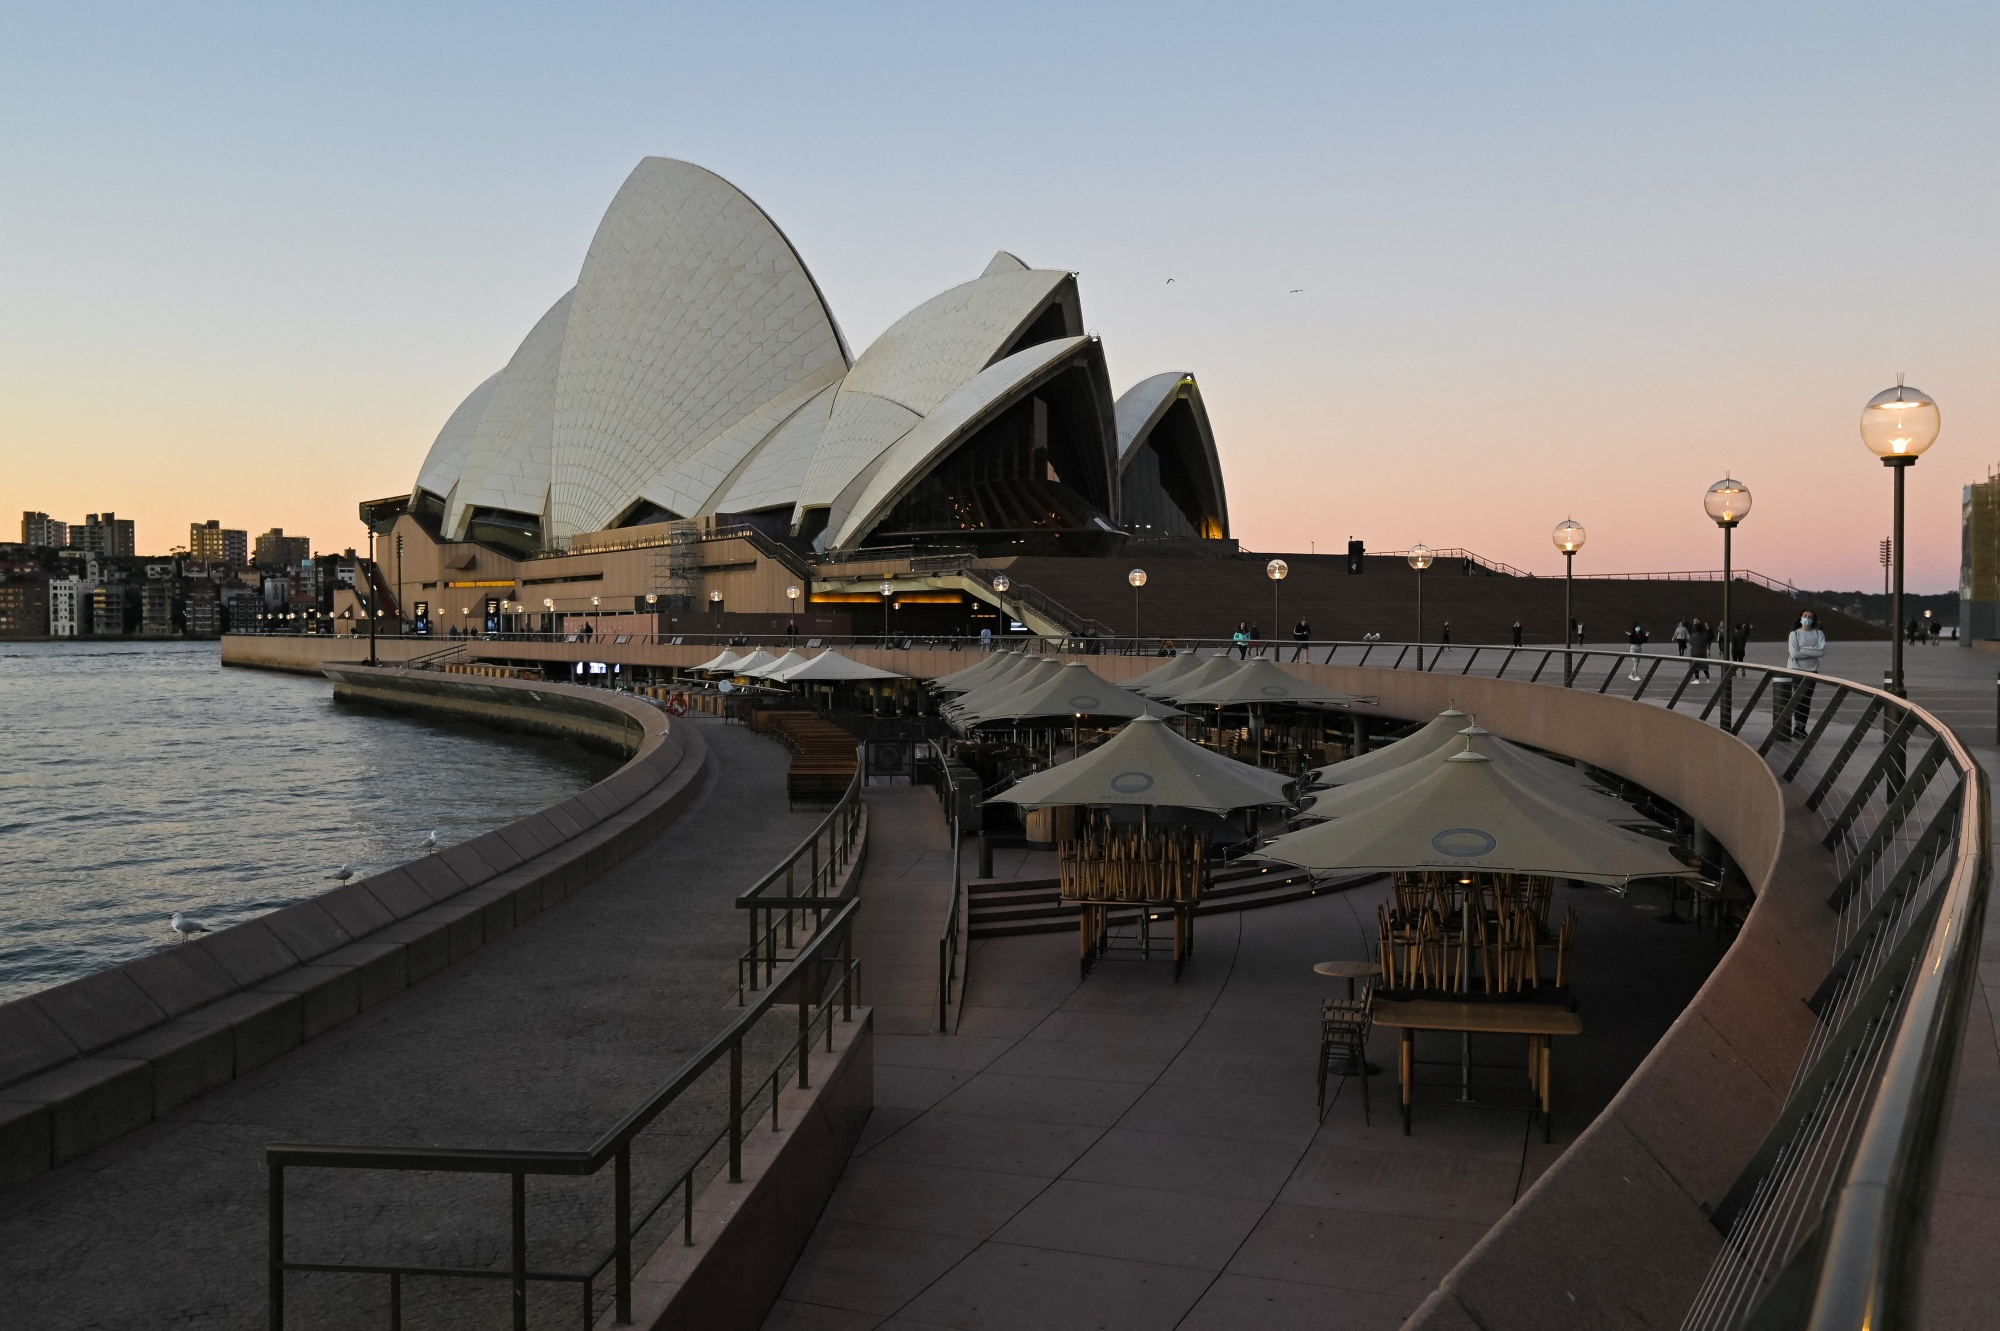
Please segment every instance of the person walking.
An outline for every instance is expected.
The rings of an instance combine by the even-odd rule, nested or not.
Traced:
[[[1451,642],[1451,626],[1448,619],[1443,622],[1441,632],[1441,644],[1448,646]]]
[[[1739,663],[1744,661],[1751,632],[1754,626],[1748,621],[1740,621],[1732,631],[1730,641],[1730,659]]]
[[[1253,621],[1250,626],[1248,637],[1251,653],[1261,656],[1262,652],[1261,643],[1261,628],[1259,624]]]
[[[1706,681],[1710,677],[1706,663],[1712,639],[1711,631],[1706,622],[1697,617],[1690,625],[1689,638],[1690,678]]]
[[[1246,659],[1248,652],[1249,630],[1246,621],[1240,621],[1233,635],[1233,640],[1239,655],[1239,659]]]
[[[1522,646],[1523,636],[1523,627],[1521,621],[1517,619],[1513,622],[1511,630],[1513,647],[1518,648]]]
[[[1295,643],[1295,651],[1291,661],[1296,662],[1308,659],[1308,644],[1311,639],[1311,629],[1307,620],[1301,618],[1295,625],[1292,633]]]
[[[1684,616],[1678,622],[1671,636],[1676,646],[1677,656],[1685,657],[1688,651],[1689,637],[1689,626],[1688,619]]]
[[[1816,611],[1806,610],[1801,613],[1797,626],[1789,634],[1787,640],[1787,665],[1790,669],[1817,674],[1826,643],[1825,633],[1818,627]],[[1790,697],[1774,697],[1775,727],[1780,737],[1805,738],[1815,684],[1811,679],[1791,680]]]
[[[982,626],[979,636],[980,645],[982,652],[990,652],[992,647],[993,632],[991,626]]]

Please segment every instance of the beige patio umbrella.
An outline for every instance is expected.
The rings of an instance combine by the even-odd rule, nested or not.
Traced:
[[[1163,686],[1156,686],[1152,691],[1170,701],[1177,701],[1188,692],[1200,690],[1233,674],[1245,662],[1230,658],[1226,653],[1204,659],[1198,666]]]
[[[732,650],[725,649],[721,654],[707,662],[688,668],[692,670],[710,672],[733,670],[744,658]]]
[[[1289,673],[1269,659],[1259,657],[1238,663],[1233,672],[1200,686],[1182,683],[1171,690],[1172,700],[1181,705],[1240,706],[1280,703],[1352,704],[1355,699]]]
[[[730,668],[732,674],[754,676],[781,659],[769,651],[758,649],[739,660]]]
[[[1051,658],[1037,658],[984,684],[979,688],[962,695],[955,701],[941,705],[940,711],[946,715],[954,717],[975,712],[987,706],[997,704],[1050,678],[1062,669],[1062,663]]]
[[[990,678],[996,678],[998,674],[1017,667],[1026,659],[1017,652],[1002,651],[988,655],[973,665],[932,681],[931,686],[937,691],[951,693],[963,693],[979,686]]]
[[[1286,803],[1287,778],[1215,753],[1178,735],[1169,725],[1154,717],[1137,717],[1102,746],[1085,755],[1024,778],[993,799],[1025,806],[1115,805],[1184,808],[1223,814],[1238,810]]]
[[[751,668],[740,669],[738,673],[768,679],[777,679],[786,671],[804,664],[811,658],[795,650],[790,650],[784,656],[779,657],[767,664]]]
[[[1376,776],[1427,755],[1458,746],[1456,742],[1471,719],[1467,714],[1449,707],[1414,733],[1376,750],[1313,770],[1309,776],[1322,786],[1339,786]]]
[[[852,660],[833,650],[828,650],[787,671],[783,679],[784,683],[817,682],[838,682],[901,679],[908,677],[897,672],[869,666]]]
[[[1102,679],[1079,662],[1060,666],[1055,674],[991,704],[967,708],[957,719],[969,724],[1054,718],[1091,717],[1132,718],[1142,716],[1177,716],[1182,714],[1164,704],[1140,696]]]
[[[1124,687],[1136,692],[1150,695],[1195,670],[1200,668],[1204,661],[1194,651],[1175,655],[1170,661],[1131,680],[1125,682]]]
[[[1475,722],[1459,732],[1464,744],[1461,750],[1493,760],[1496,772],[1542,799],[1574,815],[1616,824],[1652,825],[1634,807],[1577,781],[1578,769],[1544,758],[1482,729]],[[1394,799],[1427,778],[1438,763],[1449,760],[1446,750],[1436,750],[1400,767],[1311,796],[1305,802],[1303,810],[1317,817],[1350,817]]]
[[[1443,759],[1397,797],[1271,841],[1259,852],[1266,857],[1303,866],[1318,874],[1420,870],[1522,873],[1617,885],[1642,876],[1697,877],[1699,872],[1681,863],[1663,843],[1559,808],[1505,776],[1497,762],[1479,753],[1460,752]]]

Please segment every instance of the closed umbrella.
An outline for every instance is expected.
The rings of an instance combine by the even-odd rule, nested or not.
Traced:
[[[1493,759],[1478,753],[1457,752],[1431,766],[1425,776],[1390,799],[1271,841],[1260,852],[1267,857],[1308,868],[1317,874],[1419,870],[1522,873],[1617,885],[1638,877],[1698,877],[1660,842],[1559,808],[1507,777]]]
[[[1114,805],[1183,808],[1225,814],[1236,810],[1287,803],[1287,778],[1217,754],[1183,738],[1157,717],[1139,717],[1132,720],[1107,742],[1090,753],[1022,779],[993,799],[1024,806]]]

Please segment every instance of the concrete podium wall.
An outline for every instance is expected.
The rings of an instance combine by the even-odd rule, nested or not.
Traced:
[[[442,969],[581,889],[660,832],[696,795],[709,753],[696,726],[675,727],[659,708],[602,690],[363,667],[341,668],[339,686],[374,703],[566,734],[631,755],[615,774],[565,801],[457,845],[246,922],[0,1006],[0,1188],[11,1187],[68,1162],[267,1062]]]

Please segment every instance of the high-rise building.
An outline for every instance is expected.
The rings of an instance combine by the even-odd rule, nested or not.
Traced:
[[[48,594],[49,580],[46,575],[31,574],[6,578],[0,582],[0,638],[41,637],[46,631],[48,616]]]
[[[217,520],[211,519],[204,523],[190,524],[189,552],[193,557],[212,563],[225,564],[234,568],[241,568],[249,563],[248,531],[223,528]]]
[[[219,588],[211,578],[202,577],[191,580],[187,587],[185,606],[185,635],[190,638],[212,638],[220,636],[222,629],[222,615]]]
[[[141,588],[141,635],[148,637],[170,637],[176,634],[175,612],[176,588],[174,581],[165,579],[149,579]]]
[[[60,549],[68,544],[69,524],[52,518],[45,512],[23,511],[21,533],[21,543],[28,546]]]
[[[128,587],[122,583],[106,583],[93,587],[89,592],[91,632],[99,636],[122,636],[128,632],[128,618],[137,599],[128,595]]]
[[[256,538],[254,562],[259,569],[267,573],[276,574],[293,572],[311,556],[311,538],[285,535],[283,528],[274,528]]]
[[[131,557],[136,554],[135,524],[130,520],[119,520],[112,511],[101,514],[88,514],[84,524],[71,526],[69,548],[105,555]]]

